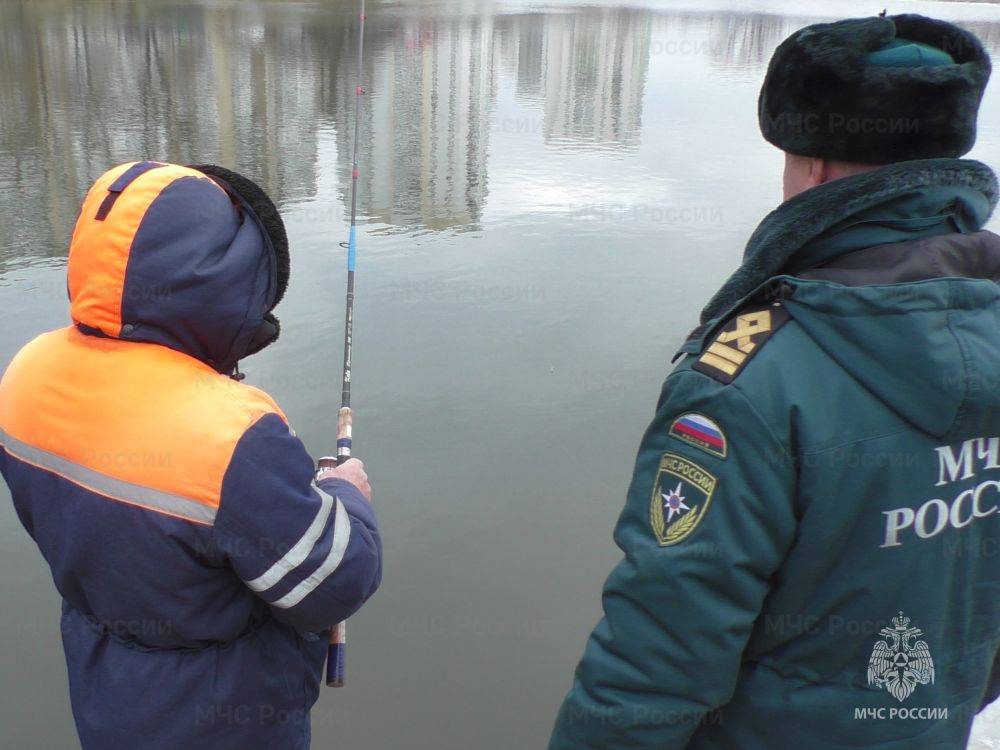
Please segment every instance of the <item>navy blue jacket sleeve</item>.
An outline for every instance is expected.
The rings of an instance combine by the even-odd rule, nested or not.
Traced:
[[[301,630],[319,631],[352,615],[376,591],[381,579],[381,544],[373,508],[352,484],[338,479],[326,479],[320,485],[314,484],[314,463],[303,445],[277,414],[268,414],[256,422],[240,439],[225,476],[215,527],[216,540],[238,577],[269,605],[277,618]]]

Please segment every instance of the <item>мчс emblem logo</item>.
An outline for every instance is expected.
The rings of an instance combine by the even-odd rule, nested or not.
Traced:
[[[700,523],[708,509],[717,481],[715,477],[692,461],[672,453],[665,453],[661,459],[650,502],[650,518],[653,531],[661,546],[670,546],[678,543],[690,535]]]
[[[927,643],[922,640],[912,640],[924,633],[918,628],[909,626],[911,620],[901,612],[892,619],[894,628],[885,627],[880,632],[884,639],[876,641],[869,662],[867,673],[869,685],[884,688],[900,702],[906,700],[914,691],[917,685],[933,684],[935,679],[934,667]]]

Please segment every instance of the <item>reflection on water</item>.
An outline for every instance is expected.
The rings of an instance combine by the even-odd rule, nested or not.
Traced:
[[[5,265],[25,257],[62,256],[82,191],[108,165],[144,155],[186,163],[209,158],[255,175],[282,204],[316,196],[321,134],[334,132],[339,163],[349,159],[356,22],[348,8],[337,10],[287,4],[90,3],[4,3],[0,8],[0,195],[7,210],[0,217],[0,257]],[[539,130],[549,147],[628,150],[639,142],[648,65],[652,53],[704,54],[726,66],[759,66],[790,23],[779,16],[682,12],[663,16],[644,9],[595,7],[497,15],[488,3],[466,3],[462,13],[419,13],[383,7],[370,12],[364,78],[369,95],[362,126],[363,165],[360,206],[372,222],[412,230],[478,228],[487,198],[490,133],[497,128]],[[518,97],[537,104],[539,116],[509,121],[496,116],[497,75],[501,70],[515,81]],[[664,31],[652,46],[653,25]]]
[[[212,159],[255,175],[281,203],[316,196],[321,133],[335,131],[339,162],[348,159],[354,69],[354,15],[342,3],[338,9],[281,3],[11,3],[0,4],[0,198],[7,209],[0,216],[0,258],[5,265],[20,258],[60,256],[83,189],[107,165],[144,155],[183,162]],[[677,11],[658,13],[648,9],[588,7],[500,14],[492,3],[464,3],[458,12],[426,13],[377,6],[370,14],[364,80],[370,92],[361,130],[364,165],[360,206],[373,222],[406,229],[478,228],[487,198],[490,132],[497,128],[539,129],[548,146],[625,151],[638,143],[650,55],[702,56],[724,69],[760,69],[781,37],[810,19],[755,13]],[[494,108],[499,70],[513,77],[519,98],[537,104],[541,119],[498,121]],[[966,24],[995,48],[1000,40],[1000,25],[976,21]]]
[[[183,162],[211,159],[254,174],[281,203],[316,197],[321,135],[334,132],[339,164],[349,159],[356,22],[348,6],[334,9],[286,4],[89,3],[3,3],[0,13],[0,197],[7,209],[0,217],[0,258],[5,266],[21,257],[60,256],[83,189],[108,165],[143,155]],[[634,148],[639,140],[650,55],[704,57],[720,69],[761,69],[780,38],[810,19],[755,13],[677,11],[670,13],[623,7],[588,7],[500,14],[491,3],[464,3],[458,13],[426,13],[377,6],[370,14],[364,80],[370,94],[363,114],[361,206],[370,221],[401,230],[477,229],[487,200],[490,135],[496,128],[538,130],[549,147],[622,150]],[[513,79],[520,99],[536,104],[540,116],[508,121],[494,112],[500,70]],[[994,48],[1000,38],[998,24],[967,23]]]
[[[504,63],[516,76],[518,93],[523,97],[540,101],[543,109],[543,133],[547,144],[591,148],[606,146],[617,149],[633,147],[639,138],[643,92],[648,64],[651,32],[651,12],[639,10],[599,8],[579,11],[575,13],[515,15],[505,17],[501,26],[500,43],[504,53]]]
[[[9,177],[2,186],[4,203],[24,209],[0,220],[5,262],[21,256],[60,255],[82,191],[105,166],[144,154],[186,163],[210,157],[256,176],[281,203],[315,196],[320,134],[335,130],[339,161],[348,159],[354,71],[355,20],[352,14],[274,6],[89,3],[73,6],[13,3],[0,6],[0,165]],[[575,13],[495,16],[487,9],[455,16],[375,12],[369,15],[364,81],[371,95],[363,116],[361,206],[370,219],[386,225],[421,229],[476,228],[487,196],[487,159],[499,68],[504,65],[516,77],[519,92],[542,103],[545,141],[555,145],[626,148],[637,141],[650,37],[651,12],[625,9],[590,9]]]
[[[491,110],[496,91],[495,33],[492,15],[475,15],[458,18],[374,18],[364,79],[372,95],[364,114],[361,135],[363,168],[358,199],[371,219],[386,225],[432,229],[475,227],[480,220],[487,193],[487,161]],[[348,90],[356,74],[351,65],[338,64],[336,75],[339,89]],[[338,160],[348,161],[350,130],[341,127],[337,137]],[[353,102],[341,98],[335,117],[336,122],[347,122]]]
[[[325,693],[314,716],[315,746],[444,750],[542,747],[585,637],[597,616],[599,584],[618,555],[610,540],[635,448],[671,358],[705,301],[737,262],[743,242],[780,194],[780,156],[758,134],[754,107],[764,67],[775,45],[793,29],[820,18],[871,13],[865,0],[650,0],[551,0],[386,0],[369,4],[363,83],[367,89],[361,127],[361,247],[355,354],[356,446],[371,471],[387,547],[384,588],[352,624],[349,689]],[[355,2],[118,0],[0,2],[0,308],[9,312],[0,331],[0,368],[38,331],[66,324],[64,255],[82,192],[109,165],[136,158],[220,162],[257,178],[282,206],[292,243],[292,283],[281,307],[282,339],[246,363],[249,381],[273,393],[315,456],[329,449],[343,310],[340,241],[345,238],[355,83]],[[0,587],[11,606],[0,609],[0,747],[73,747],[58,638],[58,602],[45,569],[0,486]],[[912,0],[904,8],[963,21],[1000,54],[1000,7]],[[989,88],[974,157],[1000,165],[1000,106]]]

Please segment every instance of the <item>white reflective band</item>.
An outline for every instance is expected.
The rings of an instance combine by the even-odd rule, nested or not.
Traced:
[[[247,586],[256,592],[260,593],[270,588],[279,582],[282,578],[305,560],[318,541],[325,527],[334,503],[334,498],[313,483],[312,488],[320,495],[321,505],[311,523],[303,535],[287,553],[270,567],[266,572],[257,578],[246,582]]]
[[[208,525],[214,524],[217,508],[192,499],[117,479],[21,441],[0,430],[0,442],[9,454],[41,469],[49,471],[88,490],[113,500],[186,520]]]
[[[271,604],[279,608],[292,608],[308,595],[337,569],[343,558],[347,548],[351,532],[350,518],[342,502],[337,498],[333,541],[328,555],[321,565],[307,578],[302,581],[283,597]]]

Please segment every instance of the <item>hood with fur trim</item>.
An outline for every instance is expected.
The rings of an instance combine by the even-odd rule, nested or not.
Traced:
[[[287,241],[282,248],[285,260],[280,263],[275,242],[254,205],[224,179],[205,170],[144,160],[121,165],[102,175],[88,192],[74,231],[68,260],[68,284],[73,322],[82,330],[95,335],[163,345],[195,357],[222,373],[232,373],[240,359],[259,350],[277,337],[277,322],[270,313],[287,283]],[[276,211],[269,220],[280,221]]]

